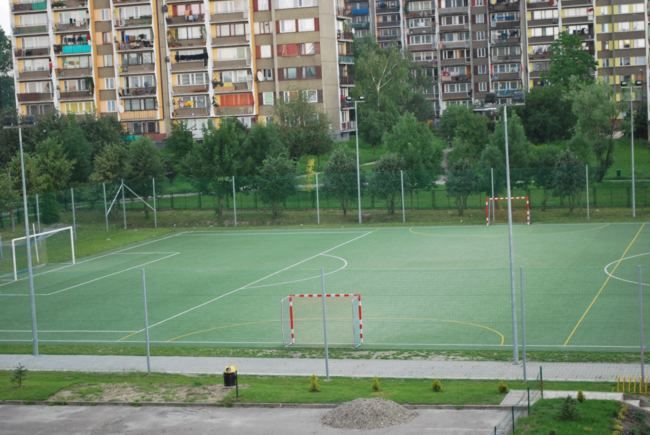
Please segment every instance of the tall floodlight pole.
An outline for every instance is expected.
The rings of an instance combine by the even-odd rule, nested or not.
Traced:
[[[643,84],[639,79],[632,84],[627,82],[621,82],[621,86],[624,87],[629,86],[630,119],[630,135],[631,139],[630,143],[631,149],[631,189],[632,217],[636,218],[636,190],[635,167],[634,131],[634,119],[633,96],[633,88],[641,88]]]
[[[511,182],[509,156],[508,120],[507,115],[507,106],[504,106],[504,120],[505,154],[506,176],[507,198],[508,226],[509,252],[510,281],[511,293],[511,308],[513,332],[513,361],[515,364],[519,362],[518,341],[518,333],[516,311],[516,297],[515,280],[514,257],[513,237],[512,218],[512,203]]]
[[[355,116],[355,132],[356,154],[356,165],[357,187],[358,211],[358,223],[361,224],[362,222],[361,194],[360,169],[359,141],[358,122],[359,117],[358,114],[358,103],[364,103],[365,97],[361,96],[358,100],[354,100]],[[352,101],[351,97],[347,97],[345,100],[349,102]]]
[[[31,316],[32,332],[32,350],[33,356],[39,356],[39,344],[37,323],[35,294],[32,259],[31,248],[31,239],[29,225],[29,215],[27,195],[26,180],[22,134],[22,126],[19,119],[17,127],[11,126],[2,127],[6,129],[18,128],[21,174],[24,220],[25,234],[25,238],[27,246],[27,265]]]

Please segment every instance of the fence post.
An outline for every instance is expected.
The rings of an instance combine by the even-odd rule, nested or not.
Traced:
[[[488,212],[490,224],[494,222],[495,214],[495,202],[493,199],[489,204]],[[494,178],[494,168],[490,168],[491,178],[491,197],[493,198],[495,197]]]
[[[35,206],[36,216],[38,231],[41,232],[41,224],[40,207],[40,203],[39,194],[35,194]]]
[[[514,435],[515,431],[515,408],[513,405],[511,408],[512,426],[512,432]]]
[[[530,387],[527,387],[527,415],[530,416]]]
[[[402,222],[404,223],[406,222],[405,211],[405,205],[404,200],[405,202],[404,193],[404,177],[403,170],[400,170],[400,176],[401,196],[402,216]]]
[[[589,187],[589,168],[587,163],[585,166],[585,170],[586,190],[586,196],[587,216],[587,220],[590,221],[590,208]]]
[[[326,380],[329,381],[329,361],[328,348],[327,325],[327,319],[326,298],[325,281],[324,272],[324,268],[321,267],[321,292],[322,306],[323,326],[324,348],[325,366],[326,376]]]
[[[106,191],[105,183],[102,183],[103,195],[104,206],[105,224],[105,229],[107,233],[109,231],[108,216],[107,204]]]
[[[153,204],[154,222],[154,226],[157,230],[158,227],[157,216],[157,207],[156,192],[155,177],[152,177],[152,184]]]
[[[540,387],[541,395],[541,399],[545,398],[544,397],[544,391],[543,374],[543,370],[541,365],[539,368]]]
[[[232,178],[232,188],[233,204],[234,222],[234,226],[238,226],[237,217],[237,213],[236,196],[235,177],[234,175]]]
[[[645,382],[645,370],[644,353],[645,349],[644,328],[644,300],[643,296],[642,273],[642,268],[639,264],[637,267],[637,279],[639,299],[639,304],[640,324],[639,322],[640,330],[640,358],[641,378],[641,382]]]
[[[526,341],[526,327],[525,304],[524,300],[525,286],[525,278],[524,271],[523,267],[520,267],[520,304],[521,308],[522,338],[522,355],[523,377],[524,382],[527,382],[527,364]]]
[[[316,199],[317,219],[317,224],[320,224],[320,208],[319,189],[319,181],[318,172],[315,173],[316,191]]]
[[[141,273],[142,279],[142,283],[144,302],[144,315],[145,331],[146,353],[146,357],[147,373],[150,373],[151,369],[150,362],[150,342],[149,327],[148,310],[147,295],[146,278],[145,269],[143,268]]]
[[[124,183],[122,179],[120,187],[122,200],[123,216],[123,226],[126,231],[127,228],[127,218],[126,211],[125,192]]]
[[[73,225],[73,235],[75,240],[77,239],[77,235],[76,216],[76,209],[74,193],[74,188],[70,188],[71,198],[72,223]],[[40,227],[39,230],[40,232]]]

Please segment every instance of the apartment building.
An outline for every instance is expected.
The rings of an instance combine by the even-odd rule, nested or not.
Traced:
[[[221,117],[235,117],[245,124],[269,121],[277,101],[288,101],[301,95],[328,115],[333,133],[345,135],[355,129],[350,106],[345,100],[354,82],[353,32],[351,19],[342,0],[51,0],[42,1],[18,0],[12,3],[13,37],[17,105],[22,115],[39,115],[54,111],[66,114],[94,114],[100,116],[117,116],[131,135],[149,135],[160,140],[170,131],[172,122],[183,121],[199,135],[208,122],[218,123]]]

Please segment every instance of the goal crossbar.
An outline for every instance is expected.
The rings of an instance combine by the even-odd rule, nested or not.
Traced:
[[[487,197],[486,200],[485,207],[486,225],[493,224],[490,212],[491,205],[500,201],[506,201],[509,199],[512,201],[523,201],[525,204],[526,220],[526,224],[529,225],[531,224],[531,220],[530,201],[528,196],[514,196],[510,197]]]
[[[30,243],[26,243],[30,249],[33,242],[33,240],[43,239],[58,233],[69,232],[71,256],[72,264],[76,264],[75,248],[74,243],[74,238],[73,234],[74,230],[72,226],[64,227],[32,234],[29,235]],[[13,264],[13,270],[14,280],[18,281],[18,272],[16,250],[16,243],[27,240],[26,236],[11,239],[11,248]]]
[[[322,294],[316,293],[312,294],[306,293],[301,294],[292,294],[282,299],[283,310],[282,311],[282,319],[283,337],[287,336],[286,344],[292,345],[296,343],[296,311],[295,302],[302,300],[322,300],[324,295],[326,299],[339,300],[347,300],[351,302],[352,308],[350,320],[352,321],[352,334],[355,345],[355,347],[359,347],[363,342],[363,322],[361,294],[351,293],[330,293]],[[286,326],[289,331],[284,331]],[[286,314],[285,311],[285,304],[286,306]]]

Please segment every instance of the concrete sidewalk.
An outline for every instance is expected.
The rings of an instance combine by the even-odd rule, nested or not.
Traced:
[[[523,378],[522,364],[516,365],[510,362],[476,361],[405,360],[330,360],[329,368],[331,376],[368,377],[463,379],[487,379],[518,380]],[[324,359],[258,358],[190,357],[157,356],[151,358],[151,368],[152,372],[188,374],[221,374],[225,366],[233,364],[237,366],[240,374],[267,375],[306,376],[313,374],[324,376],[325,372]],[[37,357],[29,355],[0,355],[0,370],[10,370],[21,364],[31,371],[137,372],[146,371],[146,358],[135,356],[70,356],[44,355]],[[640,366],[636,364],[594,363],[544,363],[528,362],[528,379],[535,379],[541,365],[545,380],[588,381],[615,381],[617,376],[640,376]],[[650,370],[650,366],[646,366],[646,373]]]

